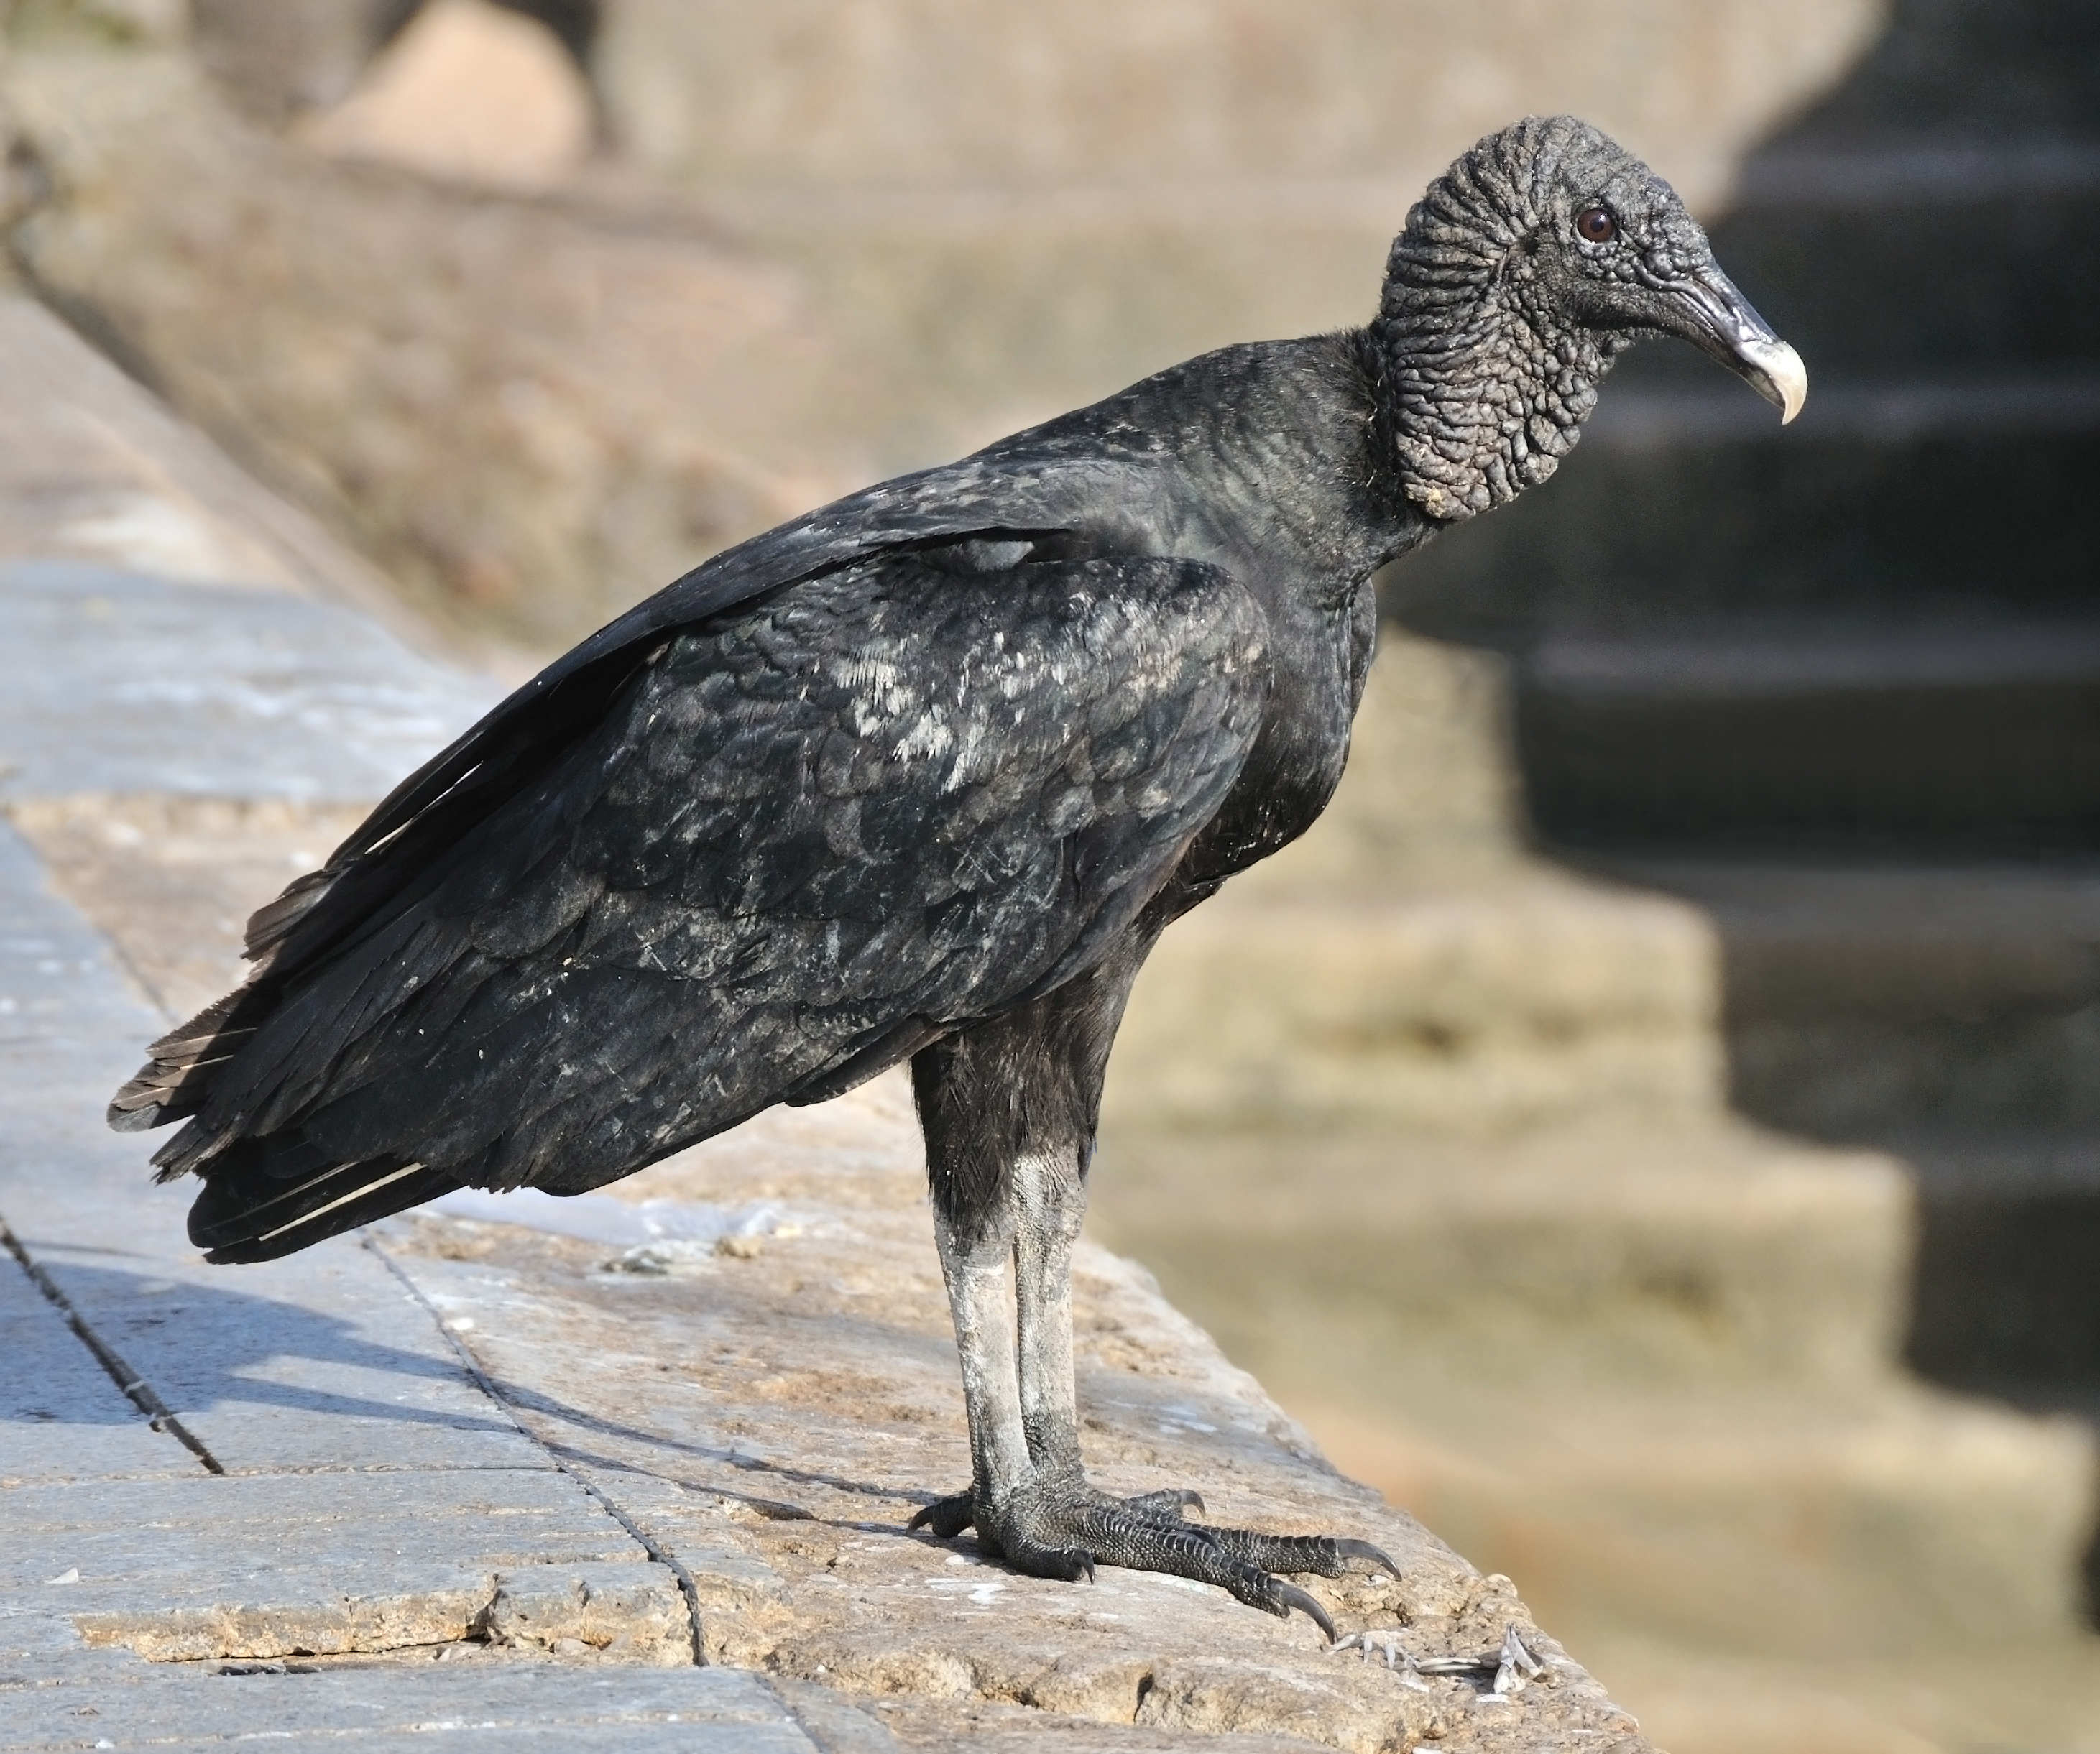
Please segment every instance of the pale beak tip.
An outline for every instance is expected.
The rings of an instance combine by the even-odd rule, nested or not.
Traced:
[[[1781,386],[1783,398],[1781,411],[1781,426],[1791,424],[1801,412],[1805,404],[1807,388],[1805,371],[1799,372],[1793,380]]]
[[[1768,390],[1767,399],[1780,409],[1782,426],[1792,423],[1804,407],[1808,390],[1806,367],[1793,347],[1775,338],[1769,342],[1758,341],[1748,344],[1744,350],[1765,382],[1758,387]]]

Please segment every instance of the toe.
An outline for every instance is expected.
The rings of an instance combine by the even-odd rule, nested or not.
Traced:
[[[1140,1512],[1165,1513],[1178,1517],[1191,1510],[1201,1514],[1207,1507],[1199,1492],[1186,1488],[1170,1488],[1127,1498],[1121,1501],[1129,1509]]]
[[[1222,1549],[1264,1571],[1274,1573],[1338,1577],[1345,1574],[1352,1560],[1366,1561],[1400,1578],[1400,1567],[1381,1549],[1365,1541],[1326,1536],[1280,1536],[1249,1530],[1207,1527],[1207,1531]]]
[[[910,1531],[928,1527],[938,1539],[951,1539],[973,1527],[975,1521],[974,1501],[968,1492],[939,1499],[920,1507],[907,1525]]]

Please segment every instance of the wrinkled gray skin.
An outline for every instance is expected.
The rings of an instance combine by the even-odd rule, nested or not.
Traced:
[[[1363,331],[1207,355],[963,461],[857,493],[709,561],[554,664],[395,791],[340,849],[250,922],[251,981],[165,1039],[110,1110],[121,1130],[188,1122],[156,1156],[163,1176],[201,1175],[190,1233],[218,1262],[264,1260],[461,1185],[583,1192],[783,1102],[817,1102],[908,1059],[925,1135],[937,1232],[960,1349],[973,1465],[970,1489],[920,1514],[942,1537],[966,1529],[1024,1571],[1073,1580],[1103,1562],[1175,1571],[1333,1631],[1314,1599],[1277,1576],[1391,1562],[1363,1543],[1217,1529],[1185,1520],[1191,1492],[1111,1500],[1085,1480],[1073,1386],[1070,1276],[1105,1064],[1131,982],[1164,926],[1311,824],[1339,781],[1374,641],[1373,571],[1433,534],[1545,478],[1573,445],[1610,362],[1637,333],[1683,335],[1793,412],[1804,388],[1798,363],[1733,293],[1669,187],[1583,123],[1532,119],[1481,142],[1431,189],[1395,245],[1378,318]],[[1603,206],[1612,236],[1579,236],[1580,216]]]
[[[1369,332],[1392,370],[1394,444],[1409,499],[1439,520],[1454,521],[1493,509],[1548,478],[1575,443],[1612,360],[1643,333],[1687,338],[1748,379],[1791,421],[1806,388],[1798,359],[1774,337],[1714,265],[1705,233],[1661,180],[1584,124],[1556,118],[1530,121],[1482,141],[1431,187],[1393,245],[1379,315]],[[1577,233],[1577,214],[1600,205],[1614,217],[1617,236],[1594,243]]]

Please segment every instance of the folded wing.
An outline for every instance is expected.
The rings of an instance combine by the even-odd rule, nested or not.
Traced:
[[[418,818],[363,856],[395,861],[374,906],[331,923],[327,945],[260,977],[165,1043],[119,1102],[155,1118],[191,1117],[155,1161],[206,1178],[191,1230],[220,1259],[266,1258],[459,1184],[579,1191],[616,1178],[781,1100],[817,1100],[899,1060],[942,1033],[1042,993],[1091,966],[1156,892],[1229,789],[1258,729],[1268,685],[1261,613],[1229,575],[1207,565],[1154,557],[1038,562],[982,570],[983,544],[960,554],[907,549],[875,555],[660,640],[596,723],[442,841]]]

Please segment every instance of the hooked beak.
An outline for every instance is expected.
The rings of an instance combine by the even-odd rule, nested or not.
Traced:
[[[1706,353],[1741,377],[1781,412],[1782,425],[1792,422],[1804,405],[1808,386],[1805,367],[1796,350],[1780,339],[1718,267],[1710,267],[1670,289],[1688,324],[1684,333]]]

